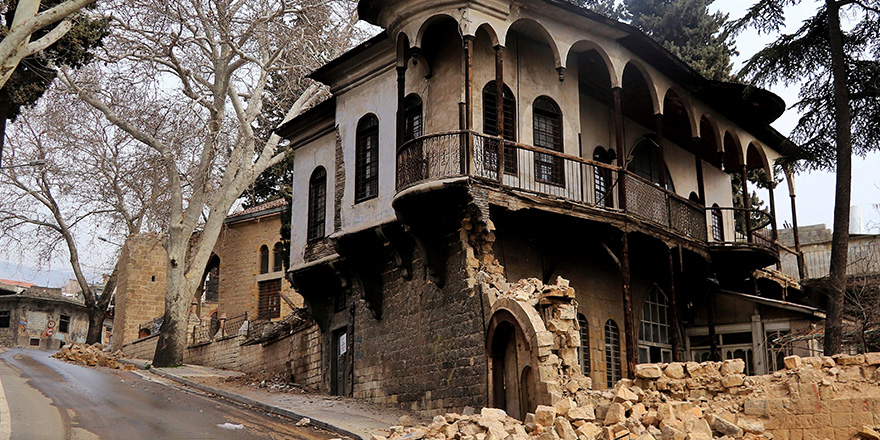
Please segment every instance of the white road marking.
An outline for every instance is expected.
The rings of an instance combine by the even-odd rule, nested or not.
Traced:
[[[0,380],[0,440],[9,440],[11,435],[11,417],[6,395],[2,385],[2,380]]]

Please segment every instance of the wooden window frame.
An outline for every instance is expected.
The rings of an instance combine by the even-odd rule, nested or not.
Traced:
[[[533,146],[556,152],[564,153],[563,126],[563,115],[560,107],[552,98],[545,96],[540,96],[533,102]],[[565,186],[564,159],[550,154],[534,153],[535,180],[539,182],[563,187]]]
[[[506,174],[516,174],[518,169],[517,150],[514,145],[517,139],[516,132],[517,123],[516,112],[516,99],[512,91],[508,86],[504,84],[503,92],[504,133],[502,138],[511,145],[505,147],[504,160],[504,170]],[[482,95],[483,115],[483,133],[492,136],[499,136],[497,114],[497,90],[496,81],[492,80],[487,83],[483,89]],[[485,162],[488,170],[492,171],[497,170],[497,153],[493,151],[486,151]]]
[[[309,181],[307,224],[307,242],[312,242],[320,239],[325,236],[326,211],[327,197],[326,199],[327,177],[326,169],[323,167],[317,167],[313,172]]]
[[[407,96],[404,100],[404,120],[403,141],[405,142],[424,136],[424,130],[423,101],[418,94],[412,93]]]
[[[378,197],[379,187],[379,120],[374,114],[366,114],[358,123],[356,134],[355,169],[355,203],[360,203]]]
[[[281,278],[277,279],[267,280],[258,282],[258,319],[265,320],[280,318],[281,300],[280,296],[281,292]]]
[[[269,273],[269,251],[268,246],[264,244],[260,247],[259,254],[259,264],[260,274],[264,274]]]

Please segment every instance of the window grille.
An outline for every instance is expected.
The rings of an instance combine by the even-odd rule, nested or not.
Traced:
[[[378,178],[379,166],[379,147],[379,124],[376,115],[369,114],[363,117],[358,124],[356,138],[355,177],[355,203],[363,202],[378,196],[379,182]]]
[[[498,128],[497,107],[497,90],[496,81],[493,80],[486,84],[483,90],[483,132],[492,136],[499,136]],[[505,85],[503,87],[503,101],[504,131],[503,138],[507,141],[516,142],[516,101],[513,93],[510,88]],[[504,155],[505,167],[505,172],[511,174],[515,174],[518,168],[516,150],[515,148],[507,148]],[[490,170],[497,170],[495,155],[486,158],[486,163]]]
[[[613,387],[616,382],[622,378],[620,351],[620,335],[618,326],[612,319],[605,322],[605,345],[606,381],[608,389]]]
[[[262,245],[260,248],[260,273],[263,274],[268,273],[269,269],[269,251],[267,245]]]
[[[712,224],[712,237],[713,241],[718,242],[724,242],[723,221],[723,217],[722,213],[717,204],[713,204],[713,208],[711,212]]]
[[[577,319],[579,327],[580,343],[578,351],[579,362],[581,367],[581,371],[585,376],[589,376],[591,369],[590,361],[589,344],[590,344],[588,322],[586,318],[583,314],[578,314]]]
[[[326,170],[322,167],[318,167],[312,174],[309,185],[308,206],[307,240],[312,241],[324,237],[325,233],[326,205]],[[280,262],[276,261],[276,266],[280,265]],[[282,270],[280,267],[276,270]]]
[[[613,197],[609,192],[612,179],[611,170],[599,167],[594,167],[594,183],[595,199],[596,203],[608,207],[613,206]],[[594,149],[593,160],[596,162],[610,164],[612,160],[610,154],[601,146]]]
[[[271,319],[280,317],[280,303],[281,279],[262,281],[258,283],[259,291],[258,319]]]
[[[423,104],[421,98],[416,94],[409,94],[404,101],[404,135],[403,140],[408,141],[423,136]]]
[[[543,96],[536,99],[534,103],[533,122],[534,146],[558,152],[563,152],[562,127],[562,114],[558,106],[552,99]],[[564,179],[563,158],[548,154],[535,153],[535,176],[537,181],[558,185],[564,185]]]
[[[672,362],[672,354],[670,342],[672,330],[668,302],[666,296],[658,287],[654,286],[650,291],[644,304],[639,333],[639,363]]]

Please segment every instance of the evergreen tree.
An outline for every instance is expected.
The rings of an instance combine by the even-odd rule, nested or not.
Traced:
[[[735,24],[734,30],[753,25],[761,31],[780,34],[778,39],[759,52],[746,65],[740,74],[757,85],[801,82],[799,101],[794,105],[802,115],[791,137],[801,146],[798,166],[802,168],[836,170],[836,185],[830,271],[829,277],[819,289],[828,299],[824,346],[826,356],[840,353],[843,341],[843,321],[849,232],[849,207],[851,199],[852,154],[863,155],[880,147],[880,34],[880,8],[873,2],[846,0],[825,0],[817,12],[792,34],[781,34],[787,7],[799,4],[799,0],[760,0]],[[847,18],[846,31],[841,24],[841,15]]]
[[[725,28],[729,15],[720,12],[710,13],[708,8],[715,0],[623,0],[626,16],[631,24],[644,32],[709,79],[718,80],[729,80],[732,68],[731,56],[736,54],[735,46]]]

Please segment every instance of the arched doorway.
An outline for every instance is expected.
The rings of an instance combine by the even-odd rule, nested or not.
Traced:
[[[532,396],[534,396],[534,384],[532,370],[530,364],[530,354],[529,345],[515,318],[511,314],[501,311],[493,316],[489,336],[490,403],[492,407],[503,409],[512,417],[522,420],[525,414],[534,410],[535,406]]]

